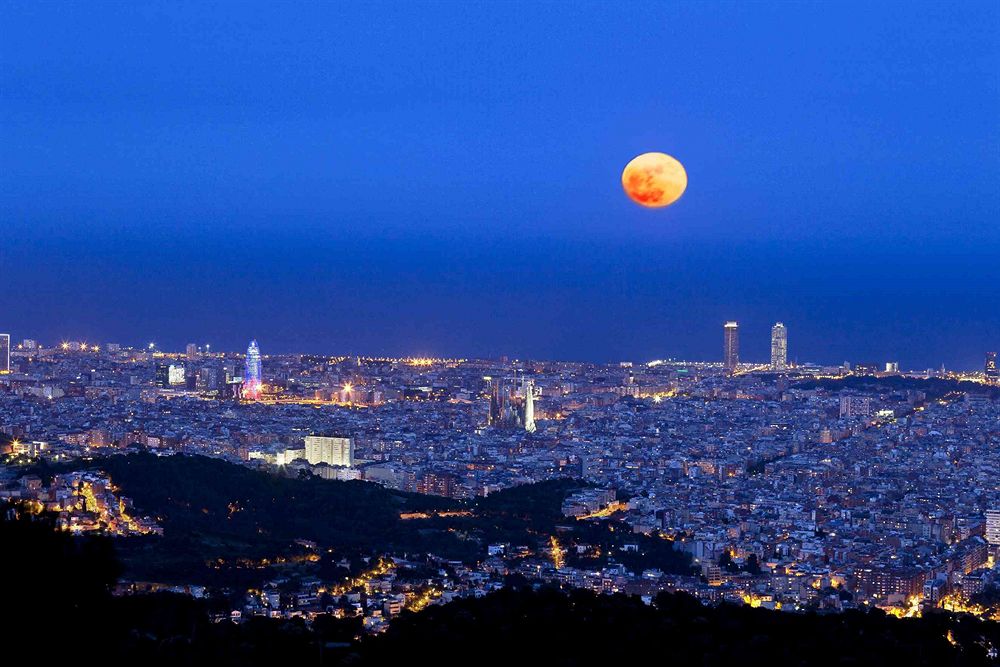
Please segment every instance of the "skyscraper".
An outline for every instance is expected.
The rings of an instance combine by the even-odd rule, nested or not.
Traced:
[[[772,327],[771,334],[771,369],[775,371],[784,371],[787,367],[787,329],[783,323],[778,322]]]
[[[987,352],[984,369],[987,381],[994,384],[1000,382],[1000,368],[997,363],[997,352]]]
[[[0,334],[0,373],[8,373],[10,370],[10,334]]]
[[[198,346],[194,343],[188,343],[186,347],[186,355],[189,360],[196,360],[198,357]]]
[[[160,388],[169,389],[185,384],[185,369],[183,365],[158,363],[155,369],[155,379],[156,383]]]
[[[255,339],[250,342],[247,351],[245,365],[245,372],[242,393],[244,398],[252,400],[256,400],[260,397],[261,391],[262,365],[260,351],[256,340]]]
[[[159,363],[155,365],[155,381],[157,386],[165,389],[170,387],[169,368],[168,364]]]
[[[739,344],[738,323],[735,321],[727,321],[724,326],[724,363],[726,370],[731,372],[735,370],[739,363]]]

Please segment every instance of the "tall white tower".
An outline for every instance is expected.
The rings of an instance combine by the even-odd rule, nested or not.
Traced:
[[[532,433],[536,432],[536,426],[534,416],[534,385],[533,381],[526,381],[523,386],[525,395],[524,418],[524,427],[527,432]]]
[[[739,344],[738,323],[735,321],[727,321],[724,326],[724,364],[727,371],[732,372],[736,370],[739,364]]]
[[[10,334],[0,334],[0,373],[8,373],[10,370]]]
[[[783,323],[778,322],[772,327],[771,334],[771,370],[778,371],[783,371],[787,369],[787,329]]]

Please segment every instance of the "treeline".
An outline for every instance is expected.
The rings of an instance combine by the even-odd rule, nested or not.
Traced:
[[[894,375],[882,377],[859,375],[850,375],[842,378],[830,378],[808,379],[795,382],[793,386],[798,389],[815,389],[820,388],[833,392],[845,390],[856,391],[890,391],[894,392],[917,391],[925,392],[930,399],[939,398],[951,392],[956,391],[984,394],[995,399],[1000,397],[1000,389],[971,382],[937,378],[917,378]]]
[[[409,656],[431,656],[434,664],[445,666],[472,664],[483,658],[490,664],[541,664],[570,667],[661,663],[681,665],[720,666],[769,664],[805,666],[906,664],[911,666],[996,665],[990,656],[992,647],[1000,646],[1000,624],[939,613],[918,619],[897,619],[877,610],[825,615],[787,613],[730,605],[708,607],[686,594],[661,593],[652,606],[622,595],[604,596],[582,591],[507,589],[479,599],[462,600],[397,619],[385,634],[362,643],[353,665],[403,664]]]

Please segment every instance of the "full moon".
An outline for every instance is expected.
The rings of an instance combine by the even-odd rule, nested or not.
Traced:
[[[622,172],[622,185],[627,195],[635,202],[645,207],[656,208],[668,206],[680,198],[687,186],[687,174],[681,163],[670,155],[657,152],[649,152],[637,156],[628,163]]]

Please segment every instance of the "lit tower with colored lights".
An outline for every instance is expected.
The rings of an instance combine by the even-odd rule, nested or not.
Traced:
[[[261,392],[262,365],[260,351],[256,340],[254,339],[249,344],[246,355],[244,380],[242,389],[244,398],[251,400],[256,400],[260,398]]]

